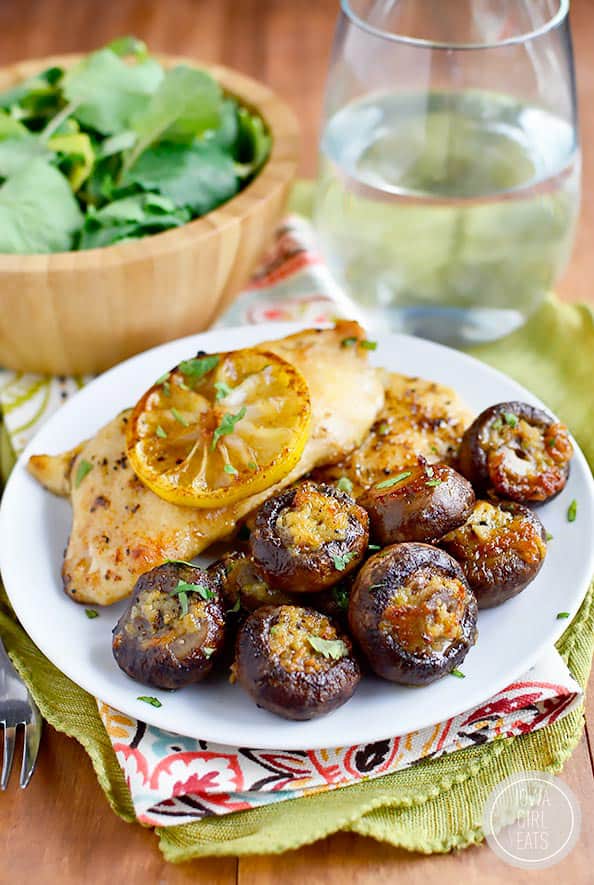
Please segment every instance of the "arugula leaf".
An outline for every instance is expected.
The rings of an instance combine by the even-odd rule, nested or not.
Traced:
[[[130,128],[131,119],[149,105],[151,95],[156,91],[163,78],[162,66],[151,58],[129,65],[111,49],[106,48],[91,54],[65,73],[62,84],[64,96],[76,118],[80,123],[105,135],[110,135]]]
[[[162,139],[173,141],[180,140],[190,142],[196,136],[210,129],[216,129],[220,123],[221,88],[208,73],[185,66],[179,66],[167,71],[146,107],[134,115],[131,128],[138,134],[138,141],[125,162],[125,169],[131,168],[143,152],[152,144]]]
[[[207,142],[185,145],[164,142],[145,151],[129,172],[125,173],[120,182],[121,187],[136,185],[144,190],[157,191],[171,199],[178,206],[189,208],[194,215],[203,215],[235,195],[239,189],[235,165],[231,156],[218,147]]]
[[[13,174],[0,189],[0,253],[32,254],[67,251],[72,247],[73,234],[81,227],[82,215],[67,181],[61,173],[42,159],[37,158]]]

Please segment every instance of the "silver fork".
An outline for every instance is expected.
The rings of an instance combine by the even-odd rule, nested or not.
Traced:
[[[0,639],[0,732],[3,736],[3,760],[0,778],[0,791],[7,788],[12,766],[18,726],[24,726],[23,751],[20,778],[20,788],[26,788],[35,769],[40,743],[42,727],[42,719],[40,713],[27,688],[14,668]]]

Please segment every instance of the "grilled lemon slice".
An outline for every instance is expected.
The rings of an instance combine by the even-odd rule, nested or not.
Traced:
[[[182,362],[173,370],[157,380],[136,405],[128,425],[127,446],[130,464],[141,481],[160,497],[175,504],[206,508],[226,506],[270,487],[287,475],[299,461],[309,434],[311,407],[307,382],[296,368],[275,354],[252,349],[200,356]]]

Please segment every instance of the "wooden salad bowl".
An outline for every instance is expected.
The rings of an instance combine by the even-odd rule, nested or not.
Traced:
[[[250,275],[284,209],[297,169],[299,133],[297,120],[287,105],[265,86],[244,75],[224,67],[204,65],[189,59],[159,56],[166,67],[184,63],[209,71],[227,92],[264,119],[272,136],[271,156],[252,182],[239,194],[215,210],[183,226],[131,242],[86,251],[32,255],[0,254],[0,366],[22,371],[62,374],[97,373],[136,353],[163,342],[206,329],[229,306]],[[50,66],[71,66],[83,56],[70,54],[27,61],[0,70],[0,91]]]

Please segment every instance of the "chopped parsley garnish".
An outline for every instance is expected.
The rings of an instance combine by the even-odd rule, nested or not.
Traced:
[[[199,584],[194,584],[180,580],[176,586],[168,595],[178,595],[183,615],[187,614],[189,609],[188,602],[188,593],[195,592],[199,594],[204,600],[209,600],[215,598],[215,593],[206,586]]]
[[[232,464],[228,463],[227,462],[224,466],[224,472],[230,475],[237,476],[239,472]]]
[[[450,671],[450,675],[454,676],[457,678],[462,678],[460,679],[466,678],[464,674],[459,670],[459,669],[455,668]]]
[[[384,422],[382,422],[379,426],[377,432],[381,435],[388,435],[390,432],[390,428],[388,424]]]
[[[216,381],[214,385],[216,392],[216,400],[219,401],[223,399],[231,393],[232,389],[226,383],[221,381]]]
[[[164,395],[167,397],[171,397],[171,388],[170,383],[167,379],[167,381],[163,382],[162,386]]]
[[[233,432],[237,423],[245,417],[247,409],[244,405],[237,414],[226,413],[222,418],[220,423],[215,430],[213,434],[213,438],[211,448],[214,451],[219,440],[222,436],[227,435]]]
[[[435,454],[439,454],[439,451],[436,445],[431,445],[430,450]]]
[[[345,476],[341,476],[336,485],[337,489],[346,493],[351,494],[353,490],[353,484],[351,480]]]
[[[565,611],[557,613],[556,618],[559,619],[567,619],[570,617],[570,613]]]
[[[334,587],[332,593],[333,597],[338,608],[345,611],[348,607],[349,603],[350,594],[349,590],[343,587]]]
[[[412,475],[412,471],[404,471],[396,476],[385,480],[377,484],[376,484],[375,488],[379,490],[390,488],[402,481],[408,478]]]
[[[368,546],[368,550],[373,551],[378,551],[381,549],[382,549],[380,545],[374,544],[369,544]]]
[[[247,465],[248,469],[255,471],[258,469],[258,465],[253,461],[249,461]]]
[[[155,382],[155,386],[164,384],[169,378],[170,376],[170,372],[168,371],[161,375]]]
[[[162,703],[158,698],[151,696],[140,696],[136,699],[146,703],[156,708],[162,707]]]
[[[203,647],[202,651],[203,651],[204,656],[208,659],[213,655],[216,649],[211,647]]]
[[[85,611],[86,617],[89,619],[94,619],[99,617],[99,613],[96,610],[87,608]]]
[[[554,538],[554,537],[551,533],[547,531],[546,534],[546,540],[547,542],[553,540]]]
[[[171,408],[171,413],[174,419],[184,427],[188,427],[189,423],[181,413],[175,408]]]
[[[214,354],[182,361],[179,365],[179,371],[185,376],[197,380],[201,378],[218,366],[220,359],[219,354]]]
[[[365,339],[364,339],[359,342],[360,347],[366,350],[375,351],[377,348],[377,342]]]
[[[567,518],[568,522],[575,522],[577,515],[577,509],[578,505],[576,499],[573,499],[570,504],[567,511]]]
[[[320,637],[313,635],[308,635],[307,639],[312,648],[321,654],[327,659],[338,660],[348,655],[348,648],[346,644],[342,639],[330,640],[326,640]]]
[[[357,555],[353,552],[348,552],[341,556],[337,555],[332,556],[333,563],[336,570],[340,571],[344,571],[348,563]]]
[[[491,429],[498,431],[502,429],[503,427],[503,423],[501,419],[502,418],[497,418],[497,419],[493,421],[491,425]]]
[[[434,475],[434,470],[432,466],[426,464],[425,469],[425,473],[428,478],[432,478]]]
[[[75,488],[78,488],[87,475],[92,470],[94,465],[87,460],[83,459],[78,462],[75,478]]]
[[[163,428],[161,425],[158,425],[156,429],[156,436],[162,439],[167,438],[167,433]]]
[[[510,412],[506,412],[504,415],[504,419],[506,424],[511,427],[516,427],[518,423],[518,419],[516,415]]]
[[[429,487],[434,487],[440,485],[444,481],[438,478],[434,478],[426,481],[425,485]]]
[[[350,336],[352,337],[347,337],[341,340],[341,347],[345,348],[350,347],[356,344],[358,340],[356,336]]]

